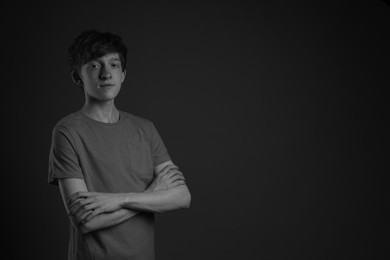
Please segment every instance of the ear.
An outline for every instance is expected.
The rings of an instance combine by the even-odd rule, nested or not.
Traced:
[[[81,78],[79,73],[77,71],[73,70],[72,69],[71,76],[71,77],[74,83],[79,86],[83,86],[83,82]]]
[[[125,79],[126,75],[126,70],[125,68],[122,72],[122,77],[121,82],[122,84]]]

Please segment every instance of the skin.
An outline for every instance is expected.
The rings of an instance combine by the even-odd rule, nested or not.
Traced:
[[[113,226],[118,224],[136,215],[141,211],[156,212],[164,212],[179,209],[184,209],[189,207],[191,198],[183,175],[173,163],[171,160],[155,167],[155,178],[148,188],[142,193],[106,193],[88,192],[84,180],[78,179],[60,179],[59,184],[64,203],[72,223],[81,233],[87,233],[96,230]],[[125,203],[129,198],[132,199],[132,203]]]
[[[73,224],[80,232],[85,233],[116,225],[136,215],[142,211],[159,213],[190,207],[191,196],[182,173],[172,161],[168,161],[155,167],[155,173],[153,181],[145,191],[140,193],[111,193],[89,192],[83,179],[59,179],[59,186],[66,209]],[[111,53],[82,65],[80,71],[72,73],[72,77],[75,83],[84,87],[85,102],[81,111],[88,116],[98,121],[109,123],[118,121],[119,113],[115,106],[114,101],[119,93],[127,72],[122,67],[118,53]]]
[[[119,113],[115,106],[114,101],[116,97],[119,93],[123,82],[126,76],[126,70],[122,68],[118,53],[112,53],[91,61],[83,65],[78,73],[72,73],[72,76],[75,83],[83,87],[85,96],[85,103],[82,109],[82,112],[96,120],[107,123],[112,123],[118,120],[119,116]]]

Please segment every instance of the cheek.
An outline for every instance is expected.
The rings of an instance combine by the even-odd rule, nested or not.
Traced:
[[[88,73],[90,74],[83,75],[83,82],[88,83],[86,82],[91,83],[96,82],[97,76],[98,75],[94,75],[98,73]]]
[[[85,88],[90,89],[94,89],[96,85],[93,80],[92,80],[89,78],[88,78],[83,81]]]

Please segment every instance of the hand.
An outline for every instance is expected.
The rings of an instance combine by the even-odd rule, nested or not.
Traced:
[[[69,214],[72,219],[76,224],[81,223],[87,222],[97,215],[107,212],[112,212],[120,209],[124,200],[124,194],[118,193],[110,193],[88,192],[77,192],[70,197],[68,201]]]
[[[184,185],[185,184],[185,180],[184,176],[179,170],[178,166],[171,164],[166,166],[161,170],[161,171],[157,173],[151,184],[148,188],[147,191],[155,191],[169,189],[180,185]]]

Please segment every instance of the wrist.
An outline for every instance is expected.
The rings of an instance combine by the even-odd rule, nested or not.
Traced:
[[[124,193],[122,197],[122,201],[121,206],[123,208],[127,208],[127,206],[131,204],[132,200],[132,193]]]

